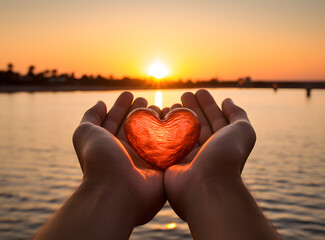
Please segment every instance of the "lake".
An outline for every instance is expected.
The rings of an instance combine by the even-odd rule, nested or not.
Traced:
[[[243,174],[246,183],[266,215],[276,227],[285,239],[325,239],[325,90],[313,90],[307,99],[305,90],[282,90],[274,91],[270,89],[209,89],[219,105],[225,97],[230,97],[246,110],[257,133],[257,143],[246,164]],[[56,92],[0,94],[0,239],[28,239],[71,194],[80,182],[82,175],[72,144],[72,135],[84,112],[99,100],[103,100],[110,108],[121,91],[102,91],[100,92]],[[130,239],[192,239],[186,223],[179,219],[167,203],[149,224],[135,228]],[[180,97],[186,90],[161,90],[163,108],[180,101]],[[155,104],[156,91],[152,90],[132,91],[135,96],[142,96],[149,100],[149,104]]]

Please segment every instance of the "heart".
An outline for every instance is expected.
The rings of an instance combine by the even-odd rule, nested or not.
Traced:
[[[201,128],[200,123],[195,113],[189,109],[185,108],[179,108],[171,110],[165,117],[164,119],[160,119],[158,113],[151,109],[145,108],[138,108],[131,112],[128,116],[125,122],[124,128],[127,140],[130,145],[138,154],[141,157],[148,162],[156,166],[160,169],[165,170],[170,166],[177,163],[189,153],[192,151],[198,140]]]

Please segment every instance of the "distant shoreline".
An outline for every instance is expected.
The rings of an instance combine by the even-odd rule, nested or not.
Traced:
[[[26,92],[62,92],[83,91],[106,91],[123,90],[132,89],[132,90],[136,89],[140,89],[142,88],[126,87],[117,87],[97,86],[41,86],[43,85],[35,86],[18,86],[6,85],[4,86],[0,86],[0,93],[5,93]]]
[[[241,85],[234,82],[220,82],[216,84],[197,84],[195,83],[189,86],[179,85],[181,86],[160,86],[162,87],[146,86],[103,86],[75,85],[0,85],[0,93],[33,92],[61,92],[84,91],[106,91],[129,90],[145,90],[168,89],[180,89],[203,88],[244,88],[248,89],[265,88],[277,90],[282,88],[287,89],[305,89],[310,92],[313,89],[325,89],[325,82],[257,82],[245,83]]]
[[[314,80],[306,79],[302,81],[294,80],[282,80],[260,79],[254,80],[249,76],[245,77],[241,77],[236,80],[220,80],[216,77],[209,80],[204,79],[193,81],[191,79],[174,81],[163,79],[159,80],[153,77],[146,79],[131,78],[127,76],[120,79],[113,76],[106,77],[99,75],[95,76],[91,75],[84,75],[80,78],[76,78],[73,73],[69,74],[65,73],[59,75],[56,69],[35,73],[35,66],[31,65],[25,75],[23,75],[13,70],[13,64],[9,62],[7,70],[0,70],[0,93],[31,92],[61,92],[84,91],[101,91],[134,90],[178,89],[221,88],[270,88],[276,90],[281,88],[306,89],[308,96],[312,89],[325,89],[325,79]]]

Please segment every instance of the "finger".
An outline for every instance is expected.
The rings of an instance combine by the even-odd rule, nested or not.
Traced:
[[[100,126],[101,125],[103,120],[105,119],[107,110],[105,103],[101,101],[98,101],[95,105],[86,111],[82,119],[80,124],[76,130],[74,131],[73,138],[73,144],[76,151],[76,153],[78,157],[82,171],[84,171],[84,168],[81,154],[79,153],[83,152],[80,150],[84,144],[84,134],[94,125]]]
[[[230,123],[233,123],[240,120],[245,120],[249,122],[249,120],[246,113],[243,109],[236,105],[234,103],[230,98],[228,98],[224,100],[222,104],[222,109],[225,116]]]
[[[166,107],[167,108],[163,108],[161,111],[161,117],[162,119],[165,118],[165,117],[170,110],[170,108]]]
[[[174,103],[171,107],[171,110],[177,108],[182,108],[182,105],[178,103],[175,104]]]
[[[157,112],[159,117],[161,118],[161,112],[160,108],[154,105],[150,105],[152,106],[147,107]]]
[[[104,120],[106,116],[107,109],[105,103],[101,101],[98,101],[95,105],[86,111],[81,121],[81,123],[89,122],[93,124],[98,125],[100,126]]]
[[[256,139],[256,134],[251,124],[250,123],[246,113],[243,109],[236,105],[235,105],[231,99],[228,98],[223,101],[222,105],[222,109],[226,118],[227,118],[230,123],[230,127],[235,125],[236,123],[236,133],[238,137],[237,138],[241,142],[243,152],[243,159],[241,167],[241,172],[249,155],[254,146]]]
[[[227,125],[228,125],[228,122],[212,96],[207,90],[203,89],[197,91],[195,95],[197,100],[207,119],[213,131],[214,132],[219,131],[218,130]]]
[[[196,113],[199,120],[201,124],[201,131],[199,139],[200,146],[201,145],[205,143],[207,139],[209,139],[213,132],[210,126],[206,117],[202,111],[198,103],[194,94],[190,92],[187,92],[183,94],[181,98],[183,105],[183,107],[189,108],[190,109]]]
[[[117,99],[113,106],[108,113],[102,125],[102,126],[114,135],[116,135],[117,132],[119,128],[127,114],[132,102],[133,98],[133,97],[132,93],[128,92],[123,92]]]
[[[146,108],[148,103],[147,104],[147,100],[143,98],[136,98],[133,103],[129,109],[128,113],[126,114],[126,118],[129,113],[138,108]],[[117,133],[116,137],[121,140],[126,141],[125,133],[124,128],[124,121],[125,123],[124,119]]]

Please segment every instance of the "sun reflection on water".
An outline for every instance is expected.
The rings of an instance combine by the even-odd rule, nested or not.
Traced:
[[[176,227],[176,223],[170,223],[166,225],[166,228],[169,229],[174,229]]]
[[[160,91],[156,91],[155,96],[155,105],[158,106],[161,110],[162,108],[162,92]]]

